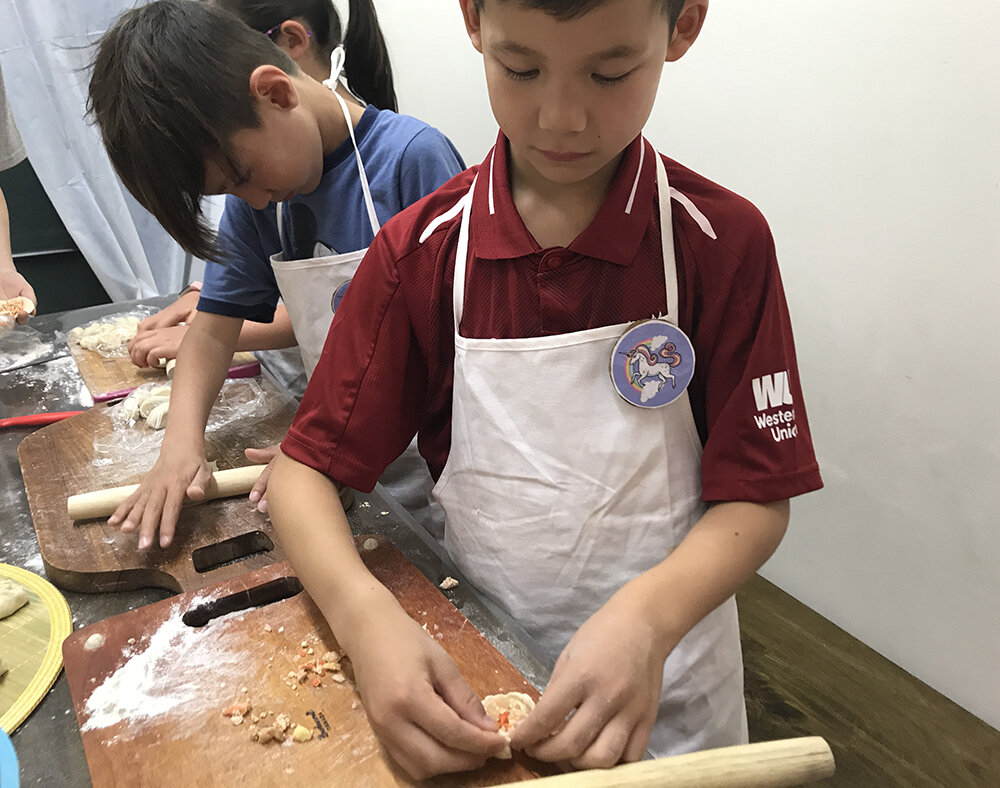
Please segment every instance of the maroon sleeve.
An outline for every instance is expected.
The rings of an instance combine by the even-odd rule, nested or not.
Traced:
[[[710,346],[699,348],[697,365],[704,392],[704,410],[707,432],[702,461],[702,494],[705,501],[736,501],[767,502],[785,499],[823,487],[808,427],[796,359],[790,318],[778,269],[773,240],[764,218],[748,203],[744,203],[738,231],[718,238],[729,254],[731,276],[722,277],[726,284],[706,297],[699,332]]]
[[[374,240],[335,315],[324,349],[282,447],[284,454],[340,482],[363,491],[370,491],[387,465],[400,455],[416,432],[426,381],[426,365],[412,336],[411,317],[400,289],[396,266],[399,257],[384,234],[380,233]]]

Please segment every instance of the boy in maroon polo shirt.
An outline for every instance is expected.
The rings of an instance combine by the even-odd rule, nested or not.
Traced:
[[[642,137],[664,63],[681,57],[700,33],[708,0],[461,0],[468,35],[484,58],[491,103],[502,132],[488,157],[385,225],[352,283],[270,481],[272,520],[299,575],[351,658],[369,719],[391,755],[414,777],[473,768],[502,749],[502,739],[448,656],[370,575],[356,554],[335,484],[367,490],[416,432],[448,518],[443,543],[468,580],[508,611],[558,660],[545,694],[512,736],[512,745],[543,759],[592,768],[657,755],[741,743],[747,739],[734,591],[773,553],[787,526],[790,497],[821,487],[803,408],[790,326],[769,230],[753,205],[655,152]]]

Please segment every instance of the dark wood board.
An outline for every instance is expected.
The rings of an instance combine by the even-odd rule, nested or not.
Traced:
[[[324,675],[321,687],[288,679],[303,661],[315,658],[301,655],[301,642],[308,642],[316,655],[341,650],[321,614],[283,562],[204,589],[106,619],[72,634],[63,644],[66,673],[94,786],[222,786],[237,785],[399,786],[413,784],[386,756],[370,727],[352,680],[354,674],[348,659],[342,665],[348,682],[338,683]],[[482,697],[497,692],[522,691],[537,698],[538,693],[442,594],[393,546],[380,537],[356,537],[364,561],[382,583],[392,591],[408,614],[423,625],[451,656],[472,688]],[[287,713],[293,721],[313,730],[313,739],[309,741],[263,744],[250,740],[248,718],[234,726],[221,712],[232,703],[249,699],[256,712]],[[421,783],[436,786],[499,784],[554,773],[553,769],[518,753],[513,761],[492,760],[480,770]],[[203,629],[184,628],[183,615],[236,593],[244,605],[261,604],[210,622]],[[123,706],[96,704],[106,710],[92,716],[87,710],[88,697],[107,698],[104,686],[128,685],[129,698],[145,694],[149,706],[126,700]],[[122,684],[121,677],[138,666],[156,677],[150,680]],[[90,651],[84,647],[94,633],[104,636],[104,645]],[[164,648],[165,634],[184,630]],[[138,708],[158,708],[158,714],[143,716]],[[375,539],[374,549],[362,547],[367,539]],[[286,594],[291,596],[266,604],[267,599]],[[214,604],[220,611],[233,609],[217,601]],[[187,698],[170,707],[166,699]]]
[[[147,383],[167,383],[166,369],[149,367],[141,368],[134,365],[128,357],[105,357],[96,352],[82,348],[71,340],[68,344],[71,355],[76,363],[83,381],[92,396],[99,397],[109,393],[132,389]],[[256,358],[250,352],[239,352],[234,355],[231,367],[235,367],[256,362]]]
[[[103,519],[73,522],[66,513],[67,496],[99,489],[138,483],[154,462],[158,451],[154,445],[137,452],[127,446],[110,454],[95,450],[95,442],[106,446],[122,436],[122,427],[115,428],[111,407],[101,405],[81,414],[38,430],[19,443],[18,453],[24,484],[44,566],[50,580],[63,589],[87,592],[117,591],[153,586],[177,592],[201,587],[285,559],[268,519],[243,496],[188,506],[182,510],[173,544],[165,550],[155,546],[144,556],[136,550],[137,535],[122,533]],[[247,392],[256,399],[246,418],[235,418],[213,430],[206,432],[206,455],[223,469],[249,464],[242,452],[247,447],[265,447],[281,441],[294,415],[295,401],[266,379],[227,382],[224,392]],[[253,553],[244,560],[204,571],[198,569]],[[130,429],[151,430],[144,421]]]

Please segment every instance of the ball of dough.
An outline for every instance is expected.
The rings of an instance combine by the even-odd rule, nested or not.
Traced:
[[[535,706],[535,702],[528,694],[513,691],[503,694],[489,695],[482,700],[483,707],[488,715],[498,723],[500,727],[499,732],[507,742],[505,749],[497,758],[508,759],[512,757],[510,746],[510,735]]]
[[[98,633],[94,633],[89,636],[85,642],[84,646],[85,650],[92,651],[101,648],[105,643],[105,635]]]

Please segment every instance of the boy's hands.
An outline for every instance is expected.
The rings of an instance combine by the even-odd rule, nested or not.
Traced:
[[[258,511],[266,513],[268,509],[266,494],[267,485],[276,460],[280,452],[280,444],[276,444],[262,449],[256,448],[247,448],[244,453],[248,460],[256,464],[266,464],[266,468],[262,472],[249,493],[249,498],[251,502],[256,504]]]
[[[139,367],[147,367],[156,366],[161,358],[170,360],[176,358],[180,344],[189,328],[185,325],[169,326],[146,331],[140,330],[128,345],[129,354],[133,364]]]
[[[160,358],[171,359],[176,358],[180,344],[187,330],[196,313],[196,307],[201,293],[197,290],[192,290],[181,296],[173,303],[157,313],[143,320],[139,324],[136,336],[129,342],[128,349],[131,360],[138,367],[155,366]]]
[[[166,548],[172,543],[180,510],[186,496],[194,500],[203,499],[213,478],[203,451],[192,447],[170,448],[165,441],[159,458],[134,493],[119,506],[107,522],[113,526],[121,525],[122,532],[132,533],[138,530],[138,549],[143,552],[151,547],[159,528],[159,547]]]
[[[355,676],[368,717],[373,729],[393,759],[414,779],[419,780],[437,774],[464,771],[481,767],[489,757],[501,753],[505,744],[494,723],[486,714],[479,699],[464,680],[454,663],[438,644],[392,600],[369,612],[364,627],[359,627],[347,648],[355,669]]]
[[[532,757],[551,762],[568,762],[577,769],[608,768],[621,761],[638,761],[644,754],[657,713],[666,651],[658,645],[653,628],[620,592],[585,622],[571,639],[557,661],[550,681],[534,710],[522,721],[511,736],[511,748],[526,750]]]

